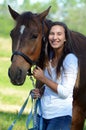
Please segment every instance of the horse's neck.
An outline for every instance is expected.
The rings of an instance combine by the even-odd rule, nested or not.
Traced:
[[[70,33],[72,40],[72,46],[75,53],[78,57],[83,57],[81,56],[86,57],[86,48],[85,50],[86,46],[86,36],[85,36],[82,34],[78,32],[72,31],[70,31]]]
[[[45,53],[47,41],[42,39],[42,43],[41,52],[39,57],[38,66],[40,66],[43,70],[44,64],[45,63],[41,62],[41,60],[42,58],[44,62],[45,58]],[[45,40],[48,34],[48,30],[50,29],[52,22],[52,21],[45,19],[43,27],[44,31],[43,29],[44,37]]]

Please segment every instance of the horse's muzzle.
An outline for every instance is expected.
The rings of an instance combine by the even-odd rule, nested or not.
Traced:
[[[25,80],[26,76],[27,75],[23,74],[22,70],[19,69],[15,72],[11,71],[10,67],[8,70],[8,75],[12,84],[15,85],[19,85],[17,86],[22,85],[23,85]]]

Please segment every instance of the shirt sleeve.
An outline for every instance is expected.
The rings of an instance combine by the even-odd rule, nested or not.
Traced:
[[[76,56],[74,54],[70,53],[71,54],[68,54],[65,58],[63,62],[63,65],[61,75],[61,82],[60,85],[59,83],[57,88],[58,94],[61,98],[66,98],[71,95],[73,94],[73,89],[76,82],[78,70],[78,60]]]

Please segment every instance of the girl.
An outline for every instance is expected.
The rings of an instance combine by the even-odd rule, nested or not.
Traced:
[[[43,69],[39,68],[41,67],[36,67],[33,71],[33,76],[39,81],[44,84],[43,87],[45,88],[43,93],[41,96],[39,89],[35,88],[37,89],[32,90],[33,93],[35,98],[40,97],[42,110],[43,124],[43,130],[70,130],[72,114],[73,89],[76,82],[78,70],[78,60],[74,53],[73,52],[72,47],[72,43],[69,31],[67,27],[64,23],[60,22],[53,22],[53,23],[49,31],[48,38],[47,53],[47,57],[44,63]],[[40,111],[39,113],[39,119],[40,117]]]

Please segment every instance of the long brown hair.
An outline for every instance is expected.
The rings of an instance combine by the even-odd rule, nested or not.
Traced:
[[[60,22],[56,21],[58,22],[53,22],[51,26],[51,27],[56,25],[60,25],[61,26],[65,29],[65,34],[66,40],[64,44],[63,52],[61,57],[56,68],[57,74],[61,73],[60,72],[60,69],[63,63],[63,61],[65,57],[68,53],[73,53],[72,40],[71,41],[70,31],[66,25],[67,24],[62,23],[64,22]],[[54,52],[52,47],[51,47],[48,39],[49,33],[51,29],[50,27],[47,37],[47,48],[45,50],[45,65],[47,61],[48,62],[50,59],[54,57]]]

